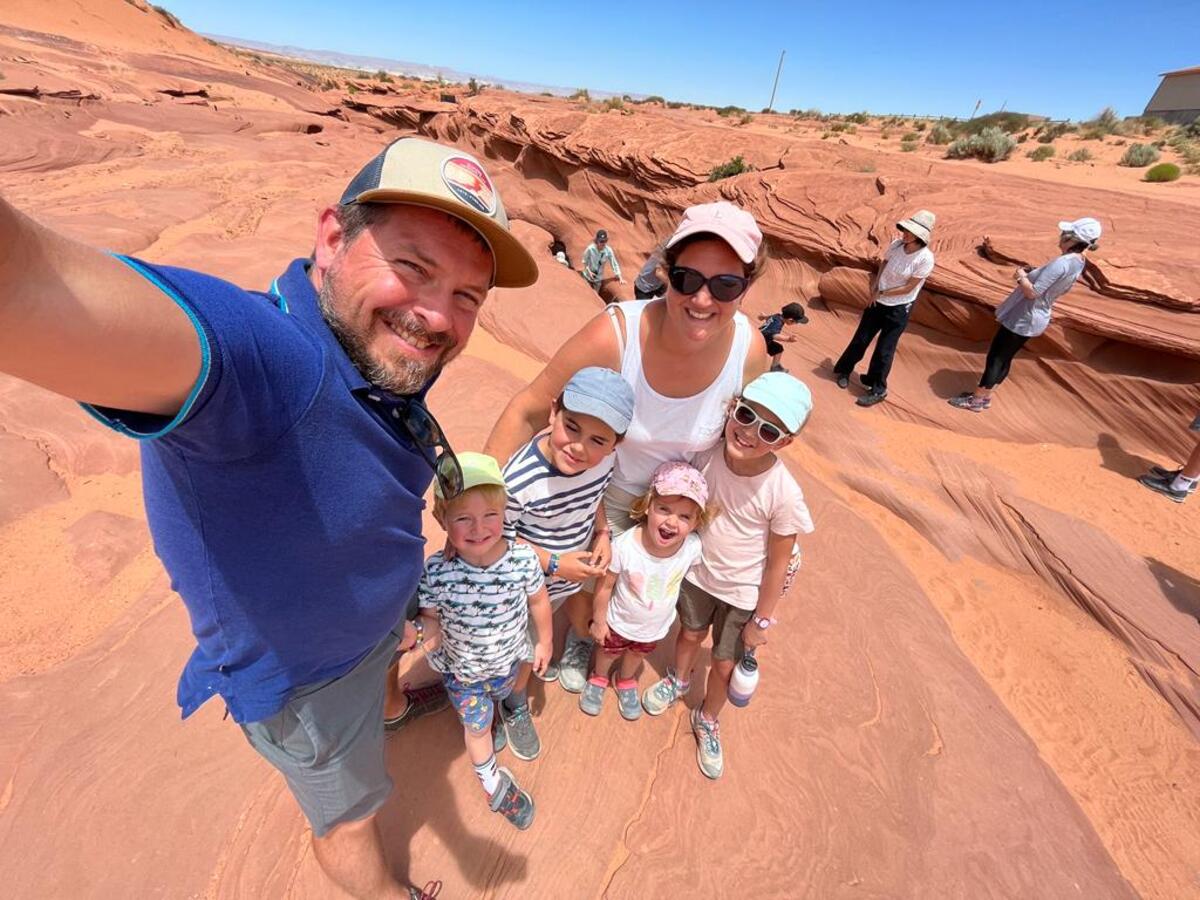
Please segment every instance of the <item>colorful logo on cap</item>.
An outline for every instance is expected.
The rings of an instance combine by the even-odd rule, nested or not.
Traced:
[[[442,179],[453,194],[462,201],[480,212],[490,216],[495,215],[497,195],[489,177],[480,165],[470,158],[459,156],[451,156],[442,163]]]

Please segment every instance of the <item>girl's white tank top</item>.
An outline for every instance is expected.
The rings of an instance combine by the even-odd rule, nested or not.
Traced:
[[[691,460],[693,455],[714,445],[722,433],[729,401],[741,392],[745,361],[753,331],[747,318],[740,311],[734,315],[735,334],[725,364],[715,379],[700,393],[682,399],[663,396],[649,385],[643,372],[640,333],[642,313],[652,300],[624,302],[608,307],[621,351],[621,374],[633,390],[635,399],[633,418],[624,439],[618,446],[611,485],[636,496],[645,493],[656,467],[667,460]],[[623,339],[615,311],[618,306],[623,315],[627,339]]]

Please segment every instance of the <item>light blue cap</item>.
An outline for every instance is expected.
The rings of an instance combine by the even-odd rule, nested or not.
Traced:
[[[602,367],[587,367],[578,371],[566,384],[562,397],[563,406],[573,412],[594,417],[601,420],[617,434],[622,435],[627,431],[633,415],[634,397],[632,389],[622,376],[613,370]]]
[[[767,372],[753,380],[742,392],[743,398],[762,406],[778,417],[788,431],[794,434],[802,428],[811,412],[813,404],[811,392],[805,384],[793,376],[783,372]]]

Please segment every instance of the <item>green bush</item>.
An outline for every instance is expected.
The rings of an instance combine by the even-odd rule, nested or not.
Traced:
[[[618,97],[611,97],[603,101],[602,107],[606,110],[624,110],[625,106],[624,101]]]
[[[1054,145],[1040,145],[1026,153],[1027,157],[1036,162],[1041,162],[1053,157],[1056,152]]]
[[[1135,143],[1128,147],[1119,161],[1118,165],[1129,167],[1144,167],[1156,162],[1160,157],[1160,153],[1155,147],[1145,144]]]
[[[846,131],[850,126],[843,122],[835,122],[830,125],[829,130],[833,133],[840,133]]]
[[[586,102],[590,102],[590,92],[585,88],[581,88],[572,93],[568,98],[572,100],[581,100]]]
[[[1059,122],[1040,126],[1037,131],[1037,139],[1039,143],[1045,144],[1049,144],[1058,138],[1077,129],[1071,122]]]
[[[1124,133],[1124,125],[1112,107],[1105,107],[1096,117],[1083,123],[1085,139],[1101,139],[1104,135]]]
[[[666,102],[663,97],[656,95],[650,95],[642,100],[641,102],[646,103],[657,103],[665,105]]]
[[[978,134],[990,128],[996,128],[1006,133],[1016,133],[1024,130],[1030,125],[1030,117],[1022,113],[1005,111],[991,113],[976,117],[966,122],[961,123],[958,130],[963,134],[967,135]]]
[[[978,134],[967,135],[956,140],[947,147],[947,158],[956,159],[976,158],[986,162],[993,163],[1007,159],[1016,145],[1016,141],[997,126],[986,128]]]
[[[726,117],[734,115],[740,116],[746,113],[746,110],[738,106],[729,105],[718,109],[716,111],[719,116]]]
[[[869,114],[864,111],[848,114],[844,117],[846,122],[858,124],[866,124],[869,120]]]
[[[1093,154],[1085,148],[1081,148],[1067,155],[1067,160],[1075,162],[1087,162],[1093,159]]]
[[[919,134],[914,131],[910,132],[907,132],[901,136],[901,142],[914,142],[919,140]]]
[[[926,141],[931,144],[936,145],[945,145],[950,144],[953,139],[953,132],[944,123],[939,121],[930,128]]]
[[[1172,163],[1166,162],[1154,166],[1145,173],[1144,180],[1148,182],[1170,182],[1176,180],[1180,177],[1181,173],[1180,167]]]
[[[743,156],[737,155],[727,162],[713,168],[710,173],[709,181],[713,182],[754,170],[751,166],[744,162]]]
[[[903,140],[900,145],[901,152],[913,152],[917,149],[918,145],[915,140],[911,141]]]

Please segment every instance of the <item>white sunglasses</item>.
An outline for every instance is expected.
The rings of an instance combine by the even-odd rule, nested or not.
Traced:
[[[732,418],[739,425],[747,427],[757,424],[757,430],[758,438],[767,445],[773,445],[791,435],[774,424],[764,419],[752,408],[739,399],[732,412]]]

